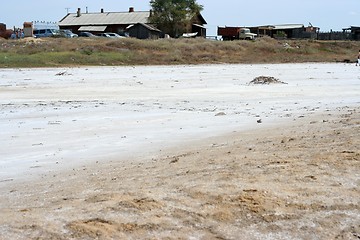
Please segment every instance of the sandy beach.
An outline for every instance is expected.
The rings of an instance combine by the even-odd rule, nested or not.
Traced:
[[[360,99],[360,68],[350,64],[307,63],[301,64],[212,65],[174,66],[98,67],[26,69],[0,69],[0,216],[0,239],[360,239]],[[257,76],[272,76],[282,82],[274,84],[249,84]]]

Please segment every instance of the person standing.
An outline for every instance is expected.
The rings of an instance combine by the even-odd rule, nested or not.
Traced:
[[[356,66],[358,66],[359,65],[360,67],[360,49],[358,54]]]

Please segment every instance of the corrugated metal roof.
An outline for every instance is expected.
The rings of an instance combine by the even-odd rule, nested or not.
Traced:
[[[206,27],[202,26],[204,25],[196,24],[192,24],[192,25],[202,28],[206,29]]]
[[[153,26],[152,26],[148,24],[140,23],[136,23],[138,24],[134,24],[127,27],[127,29],[130,29],[134,27],[139,24],[143,26],[149,30],[154,31],[160,32],[162,31],[158,29]]]
[[[289,29],[304,28],[304,25],[302,24],[284,24],[280,25],[273,25],[275,30],[282,30]]]
[[[91,31],[96,32],[102,32],[106,30],[107,26],[82,26],[77,30],[80,31],[86,31],[93,32]]]
[[[136,12],[115,12],[93,13],[82,13],[78,18],[77,13],[70,13],[59,22],[59,26],[75,26],[98,25],[107,25],[124,24],[147,23],[150,15],[150,11],[140,11]]]

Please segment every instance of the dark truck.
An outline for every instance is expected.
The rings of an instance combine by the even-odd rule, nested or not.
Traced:
[[[242,27],[230,27],[224,26],[226,27],[218,27],[218,33],[216,33],[220,36],[222,36],[223,40],[254,40],[257,35],[257,34],[252,33],[251,34],[250,29]]]
[[[7,39],[10,38],[13,33],[13,31],[9,29],[6,29],[6,25],[4,23],[0,23],[0,37],[3,38]]]

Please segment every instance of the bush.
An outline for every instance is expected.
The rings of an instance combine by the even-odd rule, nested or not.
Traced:
[[[360,48],[360,42],[342,41],[291,40],[278,40],[263,36],[255,41],[212,41],[201,38],[191,39],[175,39],[141,40],[129,38],[123,39],[108,39],[98,38],[94,39],[80,38],[76,39],[56,38],[9,40],[0,41],[1,46],[0,59],[0,67],[47,67],[77,65],[118,65],[185,64],[214,63],[262,63],[303,62],[307,61],[318,62],[341,61],[345,59],[353,59]]]

